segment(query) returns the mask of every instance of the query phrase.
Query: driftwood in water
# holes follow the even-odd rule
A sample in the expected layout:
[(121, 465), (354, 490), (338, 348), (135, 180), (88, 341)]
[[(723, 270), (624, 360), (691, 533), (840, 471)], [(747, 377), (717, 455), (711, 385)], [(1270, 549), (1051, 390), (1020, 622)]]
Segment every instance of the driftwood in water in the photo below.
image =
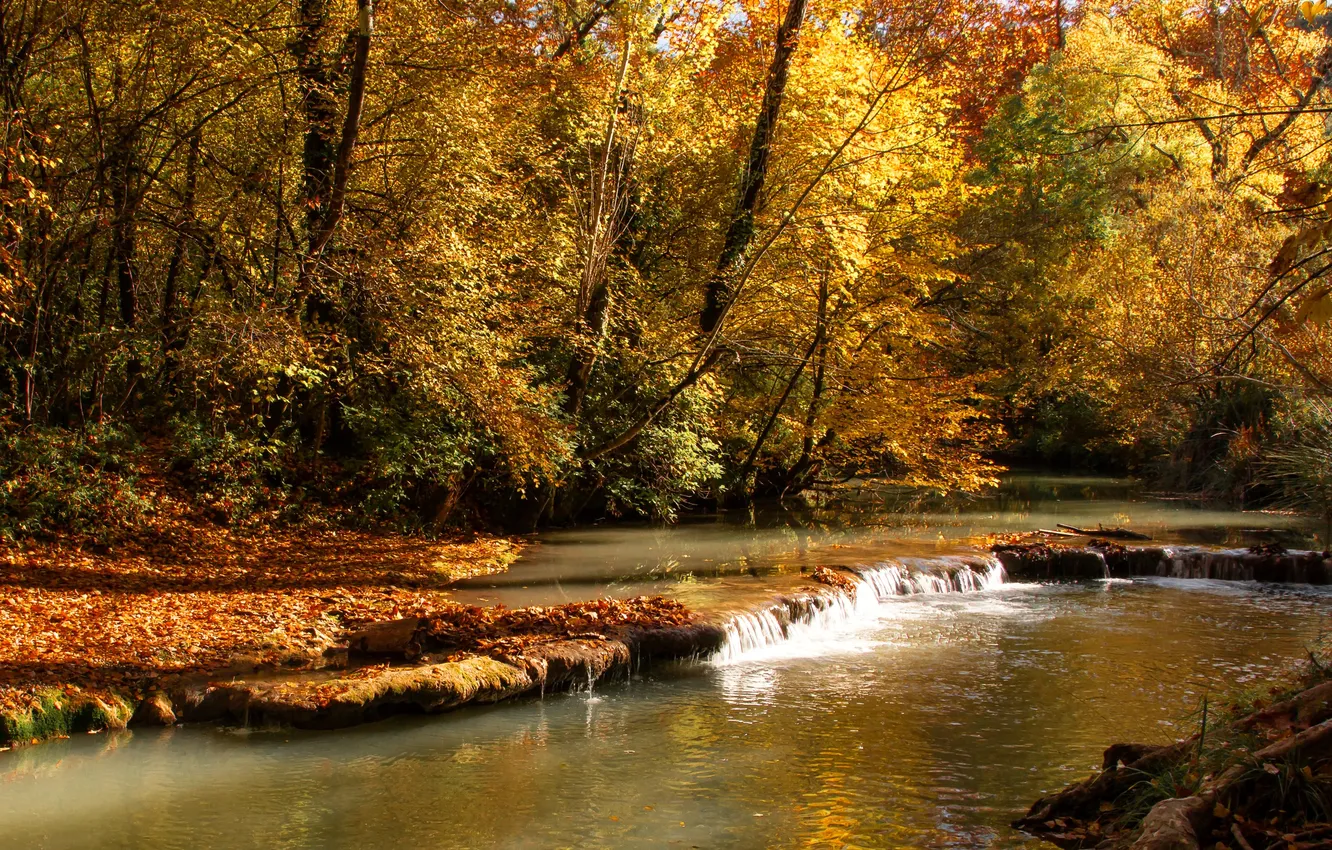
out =
[(1220, 811), (1229, 812), (1252, 786), (1264, 781), (1275, 782), (1281, 770), (1274, 765), (1284, 762), (1297, 752), (1305, 762), (1323, 761), (1332, 750), (1332, 720), (1328, 720), (1257, 751), (1252, 757), (1253, 763), (1244, 762), (1233, 765), (1219, 776), (1208, 782), (1198, 794), (1187, 798), (1168, 799), (1154, 806), (1143, 820), (1141, 835), (1132, 846), (1133, 850), (1191, 850), (1211, 843), (1207, 838)]
[[(1119, 799), (1143, 777), (1171, 766), (1186, 758), (1194, 742), (1194, 738), (1166, 746), (1156, 747), (1132, 744), (1117, 744), (1107, 749), (1103, 761), (1110, 765), (1093, 777), (1074, 784), (1057, 793), (1038, 800), (1024, 817), (1013, 822), (1014, 827), (1063, 846), (1080, 846), (1082, 837), (1069, 834), (1074, 824), (1095, 822), (1104, 810), (1102, 805)], [(1125, 755), (1133, 760), (1125, 764)]]
[(1152, 538), (1148, 535), (1126, 529), (1122, 527), (1107, 529), (1099, 525), (1096, 531), (1087, 530), (1060, 523), (1056, 526), (1077, 536), (1095, 537), (1125, 540), (1151, 540)]
[(1310, 728), (1332, 718), (1332, 680), (1312, 687), (1291, 698), (1254, 712), (1236, 723), (1235, 727), (1243, 732), (1259, 728), (1285, 730), (1293, 728)]

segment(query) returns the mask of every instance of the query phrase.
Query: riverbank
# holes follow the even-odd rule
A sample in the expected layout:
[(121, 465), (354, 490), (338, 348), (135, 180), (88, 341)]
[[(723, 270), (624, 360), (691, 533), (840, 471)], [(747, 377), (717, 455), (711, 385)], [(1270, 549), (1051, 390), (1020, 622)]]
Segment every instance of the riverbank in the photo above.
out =
[(272, 675), (243, 675), (228, 680), (181, 677), (162, 681), (131, 719), (131, 725), (154, 726), (203, 722), (255, 728), (278, 726), (305, 729), (336, 729), (409, 713), (437, 713), (470, 704), (488, 704), (530, 693), (539, 695), (582, 687), (588, 688), (605, 679), (623, 678), (655, 661), (707, 656), (719, 650), (726, 635), (722, 626), (706, 621), (677, 601), (656, 597), (638, 597), (626, 600), (601, 599), (554, 606), (513, 609), (475, 607), (445, 602), (429, 615), (375, 623), (346, 635), (342, 647), (326, 655), (326, 665)]
[[(0, 746), (7, 748), (104, 729), (201, 723), (246, 727), (341, 728), (404, 713), (435, 713), (467, 705), (574, 688), (629, 675), (655, 661), (708, 657), (723, 650), (727, 626), (660, 595), (514, 608), (465, 606), (450, 599), (446, 587), (460, 579), (504, 568), (519, 546), (503, 538), (449, 543), (327, 532), (298, 540), (275, 537), (239, 538), (194, 558), (171, 560), (146, 553), (113, 557), (47, 547), (12, 552), (0, 588), (6, 625), (14, 626), (0, 657), (6, 703), (0, 711)], [(854, 571), (819, 566), (799, 592), (778, 594), (757, 616), (767, 617), (771, 640), (782, 640), (788, 627), (839, 606), (844, 608), (870, 585)]]
[(1205, 848), (1244, 850), (1323, 850), (1332, 846), (1332, 669), (1325, 647), (1310, 651), (1308, 661), (1286, 679), (1200, 708), (1194, 734), (1168, 745), (1117, 743), (1105, 749), (1101, 772), (1038, 801), (1013, 826), (1063, 848), (1097, 848), (1103, 850), (1199, 850)]
[(501, 538), (437, 541), (385, 533), (300, 529), (241, 534), (206, 523), (176, 525), (172, 534), (151, 542), (137, 541), (112, 552), (92, 550), (68, 540), (0, 544), (0, 747), (125, 724), (141, 698), (164, 677), (187, 678), (311, 667), (349, 630), (368, 623), (436, 611), (448, 603), (447, 586), (458, 579), (504, 570), (519, 554), (521, 543)]

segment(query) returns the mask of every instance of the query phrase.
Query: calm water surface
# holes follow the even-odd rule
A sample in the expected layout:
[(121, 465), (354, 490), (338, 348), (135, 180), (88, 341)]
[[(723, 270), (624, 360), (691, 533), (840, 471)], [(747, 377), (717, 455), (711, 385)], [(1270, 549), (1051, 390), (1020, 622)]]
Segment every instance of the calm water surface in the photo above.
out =
[(630, 596), (645, 593), (669, 593), (705, 608), (746, 596), (746, 582), (725, 581), (687, 586), (694, 579), (745, 577), (766, 580), (820, 564), (872, 563), (884, 557), (944, 554), (982, 546), (987, 535), (1056, 528), (1059, 523), (1085, 528), (1124, 526), (1152, 536), (1156, 542), (1240, 546), (1276, 540), (1290, 547), (1326, 548), (1328, 544), (1299, 516), (1217, 509), (1184, 501), (1143, 498), (1131, 480), (1017, 474), (1006, 479), (1003, 486), (984, 498), (933, 499), (899, 491), (866, 491), (859, 499), (827, 508), (784, 509), (780, 506), (691, 518), (674, 526), (612, 525), (556, 531), (538, 535), (514, 570), (461, 583), (459, 600), (479, 604), (553, 604), (598, 596)]
[[(233, 848), (996, 847), (1038, 846), (1005, 826), (1038, 795), (1091, 772), (1107, 744), (1121, 740), (1162, 741), (1175, 737), (1204, 697), (1256, 683), (1284, 667), (1322, 633), (1332, 596), (1318, 588), (1155, 580), (1042, 586), (1013, 584), (988, 592), (895, 598), (837, 629), (751, 653), (732, 663), (681, 665), (593, 691), (457, 712), (440, 718), (403, 718), (337, 733), (237, 732), (195, 728), (80, 738), (0, 755), (0, 848)], [(688, 592), (771, 579), (727, 568), (722, 579), (673, 576), (652, 580)], [(628, 553), (599, 565), (619, 575), (665, 560)], [(580, 560), (572, 543), (552, 547), (574, 564), (594, 560), (596, 541)], [(740, 556), (713, 551), (684, 552), (734, 566)], [(846, 550), (863, 560), (871, 543), (844, 539)], [(765, 569), (790, 557), (770, 551)], [(534, 582), (526, 590), (545, 593), (554, 585)]]

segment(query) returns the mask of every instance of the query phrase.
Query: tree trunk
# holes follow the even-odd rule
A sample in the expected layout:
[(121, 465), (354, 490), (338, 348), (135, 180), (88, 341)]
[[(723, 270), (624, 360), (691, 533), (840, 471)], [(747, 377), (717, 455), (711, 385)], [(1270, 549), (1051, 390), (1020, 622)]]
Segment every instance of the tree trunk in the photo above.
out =
[[(358, 0), (358, 27), (351, 41), (352, 53), (347, 79), (347, 100), (340, 138), (334, 148), (333, 131), (337, 112), (326, 55), (321, 47), (329, 25), (329, 0), (301, 0), (299, 15), (300, 33), (290, 48), (296, 58), (303, 94), (303, 110), (307, 124), (303, 157), (306, 216), (306, 248), (300, 259), (296, 291), (290, 308), (304, 311), (304, 320), (311, 334), (339, 319), (339, 306), (321, 283), (320, 262), (339, 225), (345, 206), (346, 190), (364, 106), (368, 61), (374, 25), (374, 0)], [(340, 431), (343, 422), (338, 399), (332, 394), (333, 376), (339, 368), (336, 362), (323, 363), (329, 376), (321, 387), (314, 388), (306, 400), (305, 425), (309, 428), (317, 460), (327, 434)]]
[[(783, 392), (773, 407), (745, 460), (734, 476), (736, 481), (743, 487), (750, 472), (754, 467), (760, 452), (795, 387), (819, 344), (817, 336), (805, 356), (793, 371)], [(757, 495), (758, 486), (754, 486), (749, 495)]]
[(576, 22), (574, 28), (561, 42), (552, 55), (552, 60), (559, 60), (573, 48), (581, 46), (594, 27), (613, 7), (615, 0), (595, 0), (592, 8), (584, 18)]
[(133, 328), (137, 320), (137, 295), (135, 289), (136, 218), (137, 206), (133, 184), (133, 138), (127, 138), (122, 143), (121, 149), (114, 154), (109, 176), (113, 219), (112, 245), (120, 321), (125, 328)]
[(773, 60), (768, 73), (760, 115), (756, 124), (735, 210), (731, 217), (716, 268), (707, 285), (704, 308), (700, 316), (700, 327), (704, 333), (711, 333), (722, 319), (732, 297), (732, 277), (743, 264), (744, 256), (754, 237), (754, 220), (770, 161), (774, 136), (791, 64), (807, 9), (807, 0), (790, 0), (785, 20), (779, 28)]
[(305, 300), (304, 309), (309, 320), (329, 321), (333, 312), (333, 303), (315, 282), (318, 264), (341, 219), (345, 204), (346, 188), (364, 104), (368, 59), (373, 31), (373, 0), (358, 0), (358, 29), (353, 41), (353, 53), (349, 75), (347, 103), (340, 139), (335, 148), (333, 132), (338, 110), (322, 45), (329, 23), (329, 0), (301, 0), (298, 24), (300, 31), (292, 46), (303, 94), (302, 107), (307, 126), (303, 156), (306, 216), (307, 248), (300, 267), (297, 291)]
[(200, 151), (201, 136), (197, 133), (190, 138), (181, 213), (176, 224), (177, 230), (165, 279), (162, 306), (162, 318), (165, 374), (169, 377), (174, 370), (172, 366), (175, 349), (175, 341), (178, 335), (177, 294), (181, 270), (184, 265), (189, 241), (188, 232), (193, 222), (197, 182), (197, 169)]
[[(716, 365), (722, 353), (718, 345), (725, 318), (736, 296), (766, 252), (795, 220), (796, 214), (824, 178), (834, 167), (852, 141), (864, 131), (895, 84), (891, 81), (877, 92), (858, 123), (828, 156), (816, 174), (805, 186), (775, 227), (761, 241), (754, 256), (745, 261), (742, 249), (724, 278), (725, 296), (717, 298), (718, 307), (711, 323), (712, 330), (706, 332), (688, 370), (654, 406), (618, 435), (589, 450), (580, 451), (580, 459), (591, 461), (620, 449), (632, 442), (684, 393)], [(773, 66), (780, 66), (782, 90), (798, 31), (798, 26), (779, 44)], [(769, 121), (760, 120), (760, 126), (767, 126), (762, 135), (770, 140), (781, 97), (764, 97), (764, 115), (769, 115), (768, 107), (773, 106)], [(792, 8), (788, 9), (787, 21), (803, 21), (804, 0), (794, 0)], [(826, 445), (834, 435), (830, 429), (818, 446)], [(770, 76), (769, 95), (776, 88)], [(746, 244), (753, 234), (751, 226)], [(709, 287), (718, 280), (715, 275)], [(769, 143), (759, 146), (768, 149)]]
[(734, 477), (742, 485), (755, 464), (759, 454), (786, 403), (793, 391), (799, 379), (815, 355), (824, 345), (826, 328), (827, 274), (821, 275), (818, 314), (815, 332), (805, 355), (791, 375), (783, 392), (771, 411), (745, 460)]
[(606, 275), (608, 261), (618, 235), (625, 207), (624, 185), (634, 147), (618, 139), (618, 122), (623, 93), (631, 56), (632, 41), (626, 37), (619, 70), (609, 106), (609, 115), (599, 159), (589, 181), (590, 189), (580, 234), (583, 259), (574, 328), (574, 349), (568, 372), (569, 385), (565, 407), (570, 417), (576, 419), (579, 415), (595, 363), (607, 331), (611, 296)]
[(814, 436), (826, 386), (827, 352), (827, 333), (829, 288), (826, 274), (821, 277), (819, 299), (816, 337), (818, 341), (816, 362), (812, 378), (811, 397), (804, 421), (804, 435), (801, 455), (786, 473), (778, 494), (783, 496), (790, 491), (798, 492), (810, 486), (821, 470), (822, 463), (817, 459), (816, 452), (833, 440), (834, 433), (830, 428), (817, 442)]

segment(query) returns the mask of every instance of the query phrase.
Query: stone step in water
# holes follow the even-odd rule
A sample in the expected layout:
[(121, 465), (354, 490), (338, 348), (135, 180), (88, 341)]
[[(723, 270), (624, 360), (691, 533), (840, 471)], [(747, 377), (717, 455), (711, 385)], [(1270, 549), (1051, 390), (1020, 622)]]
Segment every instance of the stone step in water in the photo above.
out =
[(1212, 549), (1191, 546), (1131, 547), (1112, 545), (1101, 547), (1061, 547), (1042, 544), (995, 547), (995, 555), (1013, 578), (1025, 580), (1049, 580), (1144, 576), (1280, 583), (1328, 584), (1332, 579), (1332, 559), (1327, 552), (1271, 549)]

